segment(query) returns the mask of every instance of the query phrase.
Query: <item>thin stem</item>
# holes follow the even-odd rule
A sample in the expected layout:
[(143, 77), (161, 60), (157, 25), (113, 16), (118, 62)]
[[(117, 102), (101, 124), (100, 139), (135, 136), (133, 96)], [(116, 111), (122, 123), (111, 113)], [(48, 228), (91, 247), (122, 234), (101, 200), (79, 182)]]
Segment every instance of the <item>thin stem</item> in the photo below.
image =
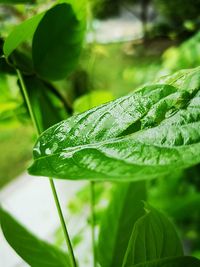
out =
[(21, 87), (28, 109), (32, 122), (37, 134), (38, 137), (40, 134), (39, 126), (36, 119), (34, 114), (33, 111), (29, 98), (26, 88), (23, 78), (20, 71), (17, 68), (16, 70), (19, 80)]
[(56, 190), (55, 185), (52, 178), (49, 178), (50, 183), (54, 198), (57, 209), (59, 215), (60, 221), (62, 226), (66, 241), (69, 252), (70, 257), (72, 266), (76, 267), (76, 261), (74, 255), (72, 246), (68, 232), (64, 219), (64, 218), (60, 204)]
[(96, 254), (95, 237), (95, 207), (94, 209), (95, 205), (95, 182), (91, 181), (93, 182), (90, 182), (90, 192), (91, 198), (90, 196), (91, 201), (90, 199), (91, 209), (91, 232), (92, 242), (93, 258), (93, 266), (96, 267)]
[[(52, 178), (49, 178), (49, 180), (51, 188), (56, 206), (60, 221), (63, 231), (68, 249), (69, 253), (69, 255), (72, 267), (76, 267), (76, 261), (74, 255), (72, 246), (68, 232), (65, 222), (61, 207), (56, 190), (54, 182)], [(16, 70), (22, 90), (30, 115), (33, 124), (38, 136), (40, 135), (39, 125), (37, 124), (37, 120), (34, 114), (31, 104), (23, 78), (20, 71), (17, 68)]]

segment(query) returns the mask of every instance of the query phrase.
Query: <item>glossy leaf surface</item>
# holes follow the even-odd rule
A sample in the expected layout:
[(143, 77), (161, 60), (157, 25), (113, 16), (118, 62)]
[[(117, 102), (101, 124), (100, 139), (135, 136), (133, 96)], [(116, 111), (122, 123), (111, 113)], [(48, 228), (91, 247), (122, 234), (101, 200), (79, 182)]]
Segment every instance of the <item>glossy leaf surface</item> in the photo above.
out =
[(156, 260), (140, 264), (138, 264), (130, 266), (128, 267), (200, 267), (200, 260), (197, 259), (193, 257), (186, 256), (184, 257), (180, 257), (168, 258), (160, 260)]
[(90, 110), (79, 115), (74, 116), (52, 127), (39, 137), (34, 149), (34, 162), (29, 171), (33, 175), (51, 176), (64, 179), (91, 179), (98, 180), (103, 179), (116, 180), (138, 180), (157, 177), (166, 174), (174, 169), (187, 168), (200, 162), (200, 89), (200, 68), (181, 73), (172, 77), (168, 77), (164, 79), (165, 84), (148, 85), (126, 96), (109, 103)]
[(134, 227), (129, 243), (123, 263), (123, 267), (126, 267), (148, 261), (170, 257), (183, 256), (183, 250), (182, 245), (174, 227), (172, 223), (168, 220), (166, 216), (155, 209), (147, 206), (146, 214), (137, 221)]
[(128, 183), (123, 183), (117, 184), (117, 186), (112, 194), (112, 199), (103, 217), (100, 225), (100, 229), (98, 247), (98, 259), (102, 267), (121, 267), (126, 250), (135, 222), (143, 215), (144, 215), (143, 202), (146, 198), (146, 189), (145, 184), (142, 180), (142, 182)]
[(0, 222), (3, 233), (6, 239), (12, 248), (16, 251), (18, 255), (32, 267), (40, 267), (38, 266), (45, 267), (70, 267), (68, 256), (63, 252), (52, 245), (39, 239), (27, 230), (8, 213), (0, 207)]
[(32, 49), (33, 57), (33, 61), (36, 72), (43, 78), (50, 80), (57, 80), (65, 78), (74, 68), (76, 66), (79, 55), (81, 51), (83, 38), (84, 34), (84, 25), (78, 18), (73, 8), (73, 6), (67, 3), (61, 3), (48, 10), (40, 22), (36, 31), (33, 38)]

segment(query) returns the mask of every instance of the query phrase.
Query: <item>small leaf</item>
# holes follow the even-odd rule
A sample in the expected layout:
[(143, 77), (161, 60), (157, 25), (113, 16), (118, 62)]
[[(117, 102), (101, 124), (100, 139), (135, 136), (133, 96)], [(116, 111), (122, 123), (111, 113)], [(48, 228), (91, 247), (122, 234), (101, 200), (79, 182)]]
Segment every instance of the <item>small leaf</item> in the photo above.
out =
[(44, 15), (44, 12), (34, 16), (15, 27), (15, 28), (6, 39), (4, 45), (3, 50), (6, 57), (8, 57), (19, 45), (28, 40), (32, 38), (35, 31), (40, 21)]
[(193, 257), (187, 256), (183, 257), (175, 257), (158, 260), (151, 261), (139, 264), (128, 266), (129, 267), (200, 267), (200, 260), (197, 259)]
[(122, 265), (123, 259), (131, 234), (134, 225), (137, 220), (143, 215), (144, 215), (143, 202), (146, 198), (145, 182), (137, 182), (135, 183), (124, 183), (118, 184), (115, 190), (112, 194), (113, 197), (102, 219), (100, 226), (99, 240), (97, 249), (98, 253), (98, 259), (102, 267), (121, 267)]
[(60, 267), (69, 267), (71, 266), (69, 262), (68, 256), (64, 252), (49, 244), (39, 239), (29, 232), (8, 213), (0, 207), (0, 222), (3, 233), (6, 239), (10, 245), (22, 259), (27, 262), (30, 266), (35, 267), (53, 267), (51, 266)]
[(74, 68), (76, 66), (79, 55), (80, 55), (84, 33), (84, 24), (77, 17), (74, 11), (73, 6), (67, 3), (63, 3), (55, 6), (46, 12), (46, 13), (40, 22), (36, 31), (33, 38), (32, 48), (33, 52), (33, 60), (36, 72), (42, 77), (48, 80), (57, 80), (65, 78)]
[(183, 255), (183, 250), (182, 245), (173, 225), (167, 218), (166, 216), (159, 212), (153, 208), (149, 207), (145, 215), (139, 219), (135, 224), (129, 243), (124, 260), (123, 267), (127, 267), (133, 265), (157, 259), (164, 259), (162, 258), (181, 256)]
[(175, 168), (180, 169), (192, 166), (200, 162), (200, 71), (200, 67), (174, 76), (171, 78), (165, 78), (165, 83), (170, 82), (170, 84), (158, 84), (145, 86), (129, 95), (90, 110), (81, 114), (72, 117), (52, 127), (39, 137), (34, 149), (34, 162), (29, 171), (32, 175), (40, 175), (68, 179), (119, 180), (135, 180), (148, 179), (162, 176), (174, 171)]

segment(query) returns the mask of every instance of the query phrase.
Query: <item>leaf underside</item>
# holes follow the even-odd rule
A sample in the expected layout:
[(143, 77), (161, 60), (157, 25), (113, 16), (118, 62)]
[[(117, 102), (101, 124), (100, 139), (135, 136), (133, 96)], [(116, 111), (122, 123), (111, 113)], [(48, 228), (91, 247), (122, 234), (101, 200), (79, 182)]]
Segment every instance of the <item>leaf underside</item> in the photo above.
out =
[(76, 115), (51, 127), (40, 136), (34, 148), (34, 163), (29, 169), (30, 174), (54, 177), (65, 179), (122, 180), (138, 180), (163, 176), (174, 170), (174, 168), (180, 169), (192, 166), (200, 162), (200, 68), (185, 71), (181, 71), (171, 76), (163, 78), (155, 84), (145, 86), (126, 96), (78, 115)]

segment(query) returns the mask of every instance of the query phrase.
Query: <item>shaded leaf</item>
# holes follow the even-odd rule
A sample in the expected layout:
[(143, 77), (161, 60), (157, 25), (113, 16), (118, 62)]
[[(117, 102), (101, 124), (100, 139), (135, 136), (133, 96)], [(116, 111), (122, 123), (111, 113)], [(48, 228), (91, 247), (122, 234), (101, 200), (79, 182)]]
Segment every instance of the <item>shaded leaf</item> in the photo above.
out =
[(144, 182), (137, 182), (135, 183), (127, 183), (117, 184), (117, 186), (112, 194), (112, 200), (104, 214), (100, 226), (99, 240), (97, 250), (98, 248), (98, 259), (102, 267), (121, 267), (126, 250), (132, 231), (134, 225), (137, 220), (145, 213), (143, 207), (144, 206), (143, 202), (146, 198), (146, 188)]
[(34, 66), (37, 73), (42, 77), (48, 80), (57, 80), (65, 78), (74, 68), (76, 66), (79, 55), (80, 55), (84, 33), (85, 28), (83, 23), (78, 19), (74, 11), (73, 6), (67, 3), (63, 3), (55, 6), (46, 12), (46, 13), (40, 22), (36, 31), (33, 38), (32, 49)]
[[(60, 178), (65, 179), (91, 179), (98, 180), (102, 179), (117, 180), (138, 180), (157, 177), (168, 173), (173, 172), (174, 168), (187, 168), (200, 162), (200, 102), (199, 77), (200, 69), (198, 68), (193, 70), (189, 70), (179, 77), (176, 73), (176, 80), (169, 85), (158, 84), (145, 86), (138, 90), (126, 96), (78, 115), (76, 115), (52, 127), (39, 137), (34, 149), (34, 162), (28, 171), (34, 175), (40, 175)], [(180, 87), (174, 87), (173, 84), (180, 84)]]
[(160, 259), (170, 257), (183, 256), (183, 250), (181, 242), (172, 223), (168, 220), (166, 216), (155, 209), (147, 206), (146, 214), (138, 220), (135, 224), (129, 243), (123, 263), (123, 267), (127, 267), (133, 265), (157, 259)]
[(32, 234), (27, 230), (8, 213), (0, 207), (0, 222), (3, 233), (6, 239), (10, 245), (23, 260), (27, 262), (30, 266), (35, 267), (48, 267), (52, 266), (59, 267), (69, 267), (71, 266), (69, 262), (68, 256), (62, 251), (53, 246), (39, 239)]
[(156, 260), (144, 263), (128, 266), (131, 267), (184, 267), (200, 267), (200, 260), (197, 259), (193, 257), (186, 256), (184, 257), (177, 257), (169, 258), (158, 260)]
[[(24, 81), (26, 85), (27, 90), (32, 105), (33, 111), (37, 119), (38, 126), (40, 130), (40, 132), (42, 132), (54, 124), (62, 120), (64, 117), (60, 110), (61, 110), (62, 106), (59, 107), (58, 102), (57, 104), (58, 101), (45, 84), (35, 76), (32, 76), (28, 77), (24, 77)], [(65, 118), (68, 117), (66, 113)]]

